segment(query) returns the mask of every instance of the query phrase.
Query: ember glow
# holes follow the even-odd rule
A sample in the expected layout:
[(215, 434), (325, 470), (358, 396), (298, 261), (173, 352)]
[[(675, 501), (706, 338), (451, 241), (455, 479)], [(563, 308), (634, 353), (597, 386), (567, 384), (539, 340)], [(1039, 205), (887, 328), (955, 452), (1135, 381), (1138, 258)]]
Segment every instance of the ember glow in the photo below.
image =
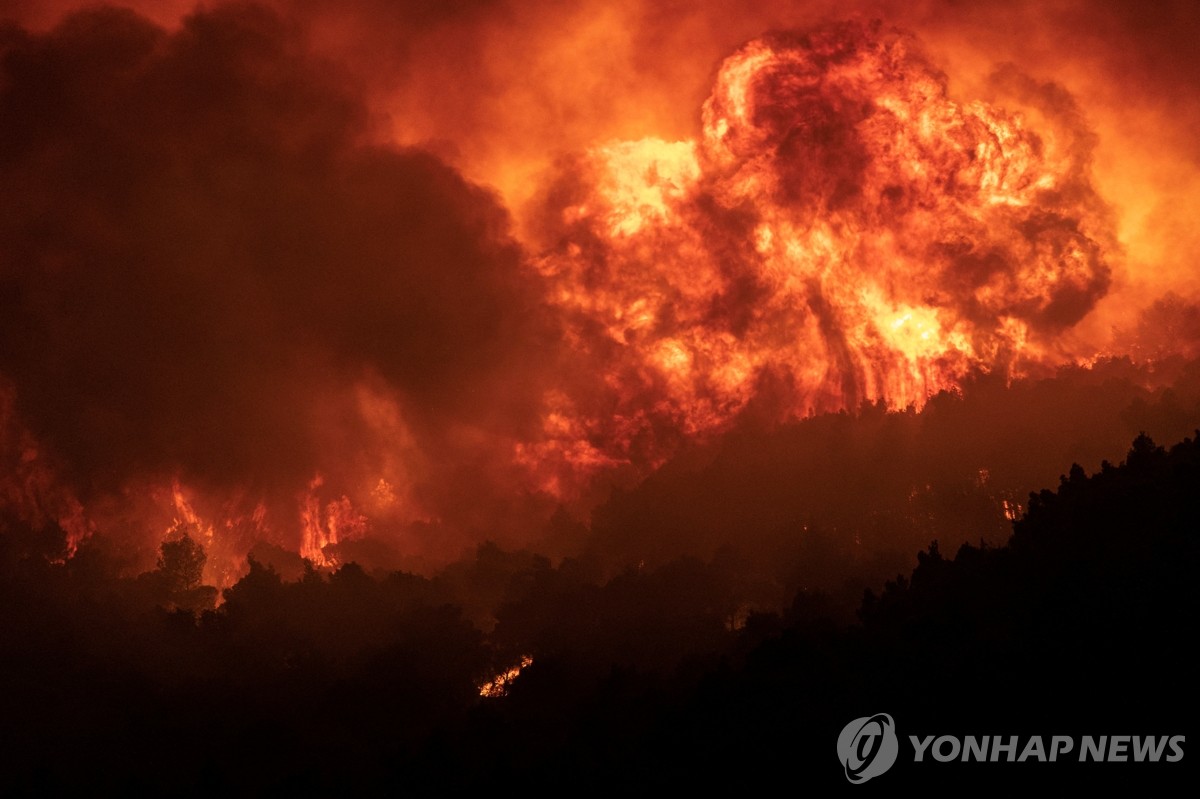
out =
[[(692, 444), (714, 441), (749, 417), (772, 425), (879, 401), (901, 410), (984, 374), (1005, 381), (1152, 347), (1138, 313), (1170, 306), (1186, 321), (1197, 282), (1180, 255), (1191, 240), (1177, 206), (1200, 186), (1184, 130), (1192, 105), (1171, 122), (1148, 90), (1126, 109), (1120, 94), (1142, 73), (1118, 59), (1093, 74), (1066, 55), (1079, 7), (1066, 2), (1047, 12), (1050, 45), (995, 33), (994, 19), (872, 4), (860, 14), (764, 7), (737, 17), (707, 4), (667, 25), (653, 4), (625, 3), (570, 12), (537, 2), (519, 10), (500, 3), (443, 12), (279, 0), (258, 4), (134, 3), (132, 9), (18, 4), (0, 35), (0, 178), (6, 187), (0, 231), (0, 457), (0, 500), (27, 523), (63, 529), (67, 556), (93, 534), (120, 537), (149, 565), (160, 542), (186, 528), (208, 551), (204, 580), (225, 588), (246, 571), (245, 553), (262, 541), (334, 568), (339, 545), (373, 539), (421, 565), (447, 562), (486, 538), (522, 545), (561, 507), (582, 521), (613, 486), (633, 486)], [(1183, 341), (1153, 344), (1155, 358), (1193, 351)]]

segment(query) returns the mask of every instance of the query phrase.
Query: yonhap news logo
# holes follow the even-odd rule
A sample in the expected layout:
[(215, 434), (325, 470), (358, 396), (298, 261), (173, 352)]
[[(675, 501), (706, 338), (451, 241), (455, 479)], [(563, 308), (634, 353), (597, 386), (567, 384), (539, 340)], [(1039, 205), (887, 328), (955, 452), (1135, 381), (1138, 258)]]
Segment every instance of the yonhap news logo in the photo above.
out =
[(837, 751), (845, 770), (846, 777), (852, 783), (862, 783), (887, 771), (894, 763), (898, 755), (899, 747), (893, 719), (887, 714), (876, 714), (872, 716), (853, 720), (843, 728), (837, 742)]
[[(1135, 762), (1140, 763), (1174, 763), (1183, 760), (1186, 737), (1182, 735), (1141, 736), (1135, 735), (1029, 736), (953, 735), (908, 735), (912, 762), (924, 766), (950, 762), (1009, 763), (1073, 761), (1083, 763)], [(893, 766), (899, 755), (900, 745), (893, 718), (885, 712), (852, 720), (842, 729), (837, 741), (837, 752), (847, 778), (851, 783), (860, 784), (885, 773)]]

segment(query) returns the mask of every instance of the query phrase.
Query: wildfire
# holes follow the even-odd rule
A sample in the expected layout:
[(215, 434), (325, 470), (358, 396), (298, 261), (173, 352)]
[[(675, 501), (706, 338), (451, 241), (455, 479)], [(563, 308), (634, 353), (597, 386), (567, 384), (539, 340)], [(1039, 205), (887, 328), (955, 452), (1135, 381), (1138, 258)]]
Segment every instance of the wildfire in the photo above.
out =
[[(263, 501), (251, 502), (241, 497), (230, 497), (219, 503), (175, 478), (167, 491), (152, 486), (146, 491), (169, 520), (162, 529), (160, 540), (170, 540), (186, 534), (202, 546), (208, 555), (204, 572), (205, 583), (222, 588), (231, 586), (246, 572), (246, 551), (255, 541), (276, 541), (278, 527), (289, 528), (288, 524), (271, 523), (272, 515)], [(320, 568), (333, 568), (339, 565), (325, 547), (362, 537), (369, 530), (369, 520), (346, 495), (327, 501), (322, 499), (320, 491), (325, 485), (324, 477), (317, 475), (309, 483), (305, 492), (297, 497), (295, 506), (280, 508), (277, 512), (286, 515), (293, 514), (301, 533), (299, 554)], [(395, 501), (390, 483), (381, 478), (371, 493), (373, 498), (384, 504)]]
[[(62, 528), (66, 558), (97, 529), (136, 529), (144, 563), (164, 539), (186, 528), (208, 551), (204, 580), (222, 588), (237, 580), (255, 543), (284, 545), (320, 567), (336, 567), (336, 545), (385, 530), (408, 556), (450, 557), (479, 532), (516, 537), (544, 522), (559, 502), (585, 509), (611, 482), (635, 483), (690, 442), (714, 438), (748, 415), (774, 422), (876, 402), (906, 408), (981, 372), (1016, 378), (1041, 365), (1090, 362), (1101, 350), (1079, 343), (1107, 320), (1087, 316), (1108, 290), (1117, 253), (1113, 217), (1091, 183), (1092, 135), (1068, 93), (1007, 69), (988, 86), (989, 98), (957, 97), (911, 37), (875, 23), (849, 22), (751, 40), (721, 62), (690, 138), (659, 138), (653, 118), (620, 127), (630, 137), (581, 146), (573, 135), (546, 184), (515, 220), (480, 186), (500, 174), (382, 145), (365, 148), (340, 83), (322, 88), (314, 114), (349, 115), (308, 144), (277, 133), (308, 128), (307, 102), (272, 104), (271, 70), (226, 75), (230, 85), (265, 108), (263, 121), (230, 146), (205, 139), (230, 125), (224, 117), (195, 130), (172, 110), (151, 127), (162, 137), (138, 182), (89, 165), (105, 156), (119, 162), (141, 131), (102, 114), (145, 100), (145, 85), (176, 86), (182, 62), (168, 57), (195, 31), (158, 31), (163, 46), (127, 53), (130, 65), (79, 85), (108, 85), (113, 97), (91, 105), (88, 91), (60, 91), (64, 112), (14, 129), (10, 176), (31, 195), (61, 179), (60, 194), (12, 206), (5, 293), (15, 344), (0, 385), (0, 503), (33, 528)], [(14, 98), (36, 97), (57, 63), (14, 38)], [(58, 141), (37, 127), (92, 115), (99, 120)], [(248, 192), (242, 171), (277, 145), (284, 149), (261, 162), (262, 191)], [(224, 400), (193, 402), (198, 387), (222, 386)], [(73, 40), (50, 32), (45, 47), (70, 48)], [(1175, 311), (1178, 325), (1195, 327), (1186, 304)], [(221, 247), (192, 246), (198, 230)], [(1023, 508), (1005, 499), (1003, 515), (1015, 519)], [(292, 198), (291, 205), (255, 204), (263, 197)], [(179, 174), (221, 178), (180, 182)]]

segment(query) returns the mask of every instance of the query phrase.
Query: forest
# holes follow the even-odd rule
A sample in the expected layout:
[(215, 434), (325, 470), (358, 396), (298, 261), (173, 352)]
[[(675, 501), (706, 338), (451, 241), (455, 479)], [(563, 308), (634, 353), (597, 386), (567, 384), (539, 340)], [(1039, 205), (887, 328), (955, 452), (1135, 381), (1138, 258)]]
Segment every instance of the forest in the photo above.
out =
[[(687, 491), (724, 492), (724, 517), (664, 479), (617, 496), (603, 506), (576, 555), (559, 559), (489, 543), (432, 576), (347, 563), (324, 570), (278, 549), (261, 547), (242, 580), (220, 593), (199, 583), (205, 551), (182, 528), (162, 546), (156, 570), (122, 578), (102, 540), (85, 543), (71, 559), (60, 560), (61, 531), (32, 529), (9, 514), (3, 521), (0, 638), (5, 685), (0, 710), (12, 732), (3, 750), (6, 784), (17, 791), (97, 790), (184, 793), (497, 788), (532, 789), (766, 785), (785, 773), (806, 784), (846, 784), (832, 747), (838, 731), (851, 718), (883, 711), (897, 718), (901, 734), (1182, 735), (1193, 732), (1194, 670), (1188, 664), (1195, 619), (1200, 441), (1193, 435), (1167, 449), (1140, 434), (1117, 466), (1105, 460), (1092, 475), (1076, 464), (1051, 488), (1027, 494), (1007, 536), (982, 510), (990, 485), (955, 497), (943, 519), (929, 496), (909, 496), (909, 517), (881, 512), (897, 459), (924, 449), (914, 425), (937, 430), (946, 407), (968, 421), (981, 395), (935, 400), (922, 415), (872, 409), (802, 421), (775, 434), (776, 452), (734, 442), (693, 469)], [(861, 452), (824, 455), (832, 462), (889, 464), (864, 478), (858, 518), (792, 529), (791, 561), (782, 560), (788, 482), (804, 497), (802, 455), (820, 438), (854, 442)], [(1042, 764), (1036, 779), (1131, 781), (1177, 779), (1190, 758), (1174, 764)], [(895, 769), (937, 783), (968, 785), (979, 778), (979, 763), (920, 764), (902, 756)], [(733, 480), (753, 467), (749, 452), (780, 469), (777, 486)], [(989, 764), (987, 780), (1028, 785), (1030, 764)], [(690, 524), (704, 545), (663, 557), (664, 546)], [(891, 554), (934, 528), (942, 537), (912, 548), (915, 562)], [(1003, 390), (1015, 410), (1020, 392), (1068, 391), (1060, 385)], [(1159, 396), (1141, 407), (1160, 416), (1180, 400)], [(744, 548), (714, 538), (722, 528), (741, 533)], [(666, 537), (639, 538), (636, 525), (665, 531)], [(809, 506), (833, 514), (847, 506), (841, 501)], [(749, 485), (775, 502), (751, 502)], [(794, 466), (776, 455), (797, 452)]]

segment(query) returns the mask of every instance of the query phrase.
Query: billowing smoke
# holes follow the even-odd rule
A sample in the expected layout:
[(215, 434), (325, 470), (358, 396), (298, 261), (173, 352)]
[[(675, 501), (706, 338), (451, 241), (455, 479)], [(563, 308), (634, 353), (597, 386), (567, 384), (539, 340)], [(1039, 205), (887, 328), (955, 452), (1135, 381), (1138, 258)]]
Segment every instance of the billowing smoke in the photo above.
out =
[(542, 312), (540, 278), (522, 267), (505, 212), (492, 196), (428, 154), (362, 143), (369, 112), (335, 68), (311, 57), (284, 21), (262, 7), (230, 6), (192, 16), (171, 34), (128, 12), (105, 9), (77, 14), (42, 36), (7, 28), (2, 37), (0, 180), (5, 187), (0, 224), (0, 371), (15, 387), (16, 413), (45, 452), (61, 456), (65, 479), (90, 503), (176, 479), (185, 488), (166, 498), (175, 516), (193, 502), (188, 489), (223, 497), (222, 519), (246, 518), (246, 537), (275, 532), (294, 546), (299, 497), (310, 483), (328, 528), (342, 496), (383, 518), (407, 522), (475, 513), (505, 483), (491, 459), (525, 436), (541, 396), (539, 365), (553, 361), (553, 324)]

